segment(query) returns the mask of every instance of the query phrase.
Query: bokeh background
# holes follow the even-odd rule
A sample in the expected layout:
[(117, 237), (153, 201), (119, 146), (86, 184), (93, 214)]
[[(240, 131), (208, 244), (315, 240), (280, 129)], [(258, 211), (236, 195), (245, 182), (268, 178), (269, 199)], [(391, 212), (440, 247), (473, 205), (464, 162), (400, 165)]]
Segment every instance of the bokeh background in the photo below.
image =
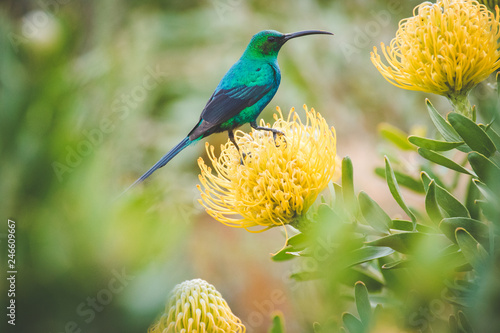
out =
[[(261, 116), (271, 121), (274, 108), (313, 107), (337, 128), (339, 157), (349, 155), (354, 163), (357, 190), (363, 189), (393, 216), (403, 215), (392, 200), (384, 180), (375, 175), (374, 168), (381, 165), (388, 145), (376, 130), (384, 121), (410, 132), (429, 124), (423, 97), (430, 97), (439, 110), (452, 110), (443, 98), (398, 89), (386, 82), (371, 63), (369, 54), (373, 46), (391, 41), (400, 19), (410, 16), (418, 1), (396, 0), (310, 1), (178, 0), (152, 1), (4, 0), (0, 2), (0, 200), (2, 244), (0, 277), (6, 273), (5, 233), (7, 217), (17, 221), (17, 332), (144, 332), (162, 311), (171, 287), (187, 279), (201, 278), (216, 286), (250, 332), (267, 332), (272, 309), (284, 311), (288, 332), (309, 332), (316, 317), (318, 291), (312, 283), (299, 284), (288, 278), (297, 263), (274, 263), (269, 255), (282, 247), (285, 240), (282, 228), (256, 234), (224, 226), (207, 215), (199, 205), (197, 157), (204, 156), (204, 142), (187, 149), (143, 184), (116, 200), (117, 196), (192, 129), (203, 107), (224, 74), (240, 56), (254, 32), (271, 28), (285, 33), (317, 28), (333, 32), (335, 37), (311, 36), (293, 40), (282, 48), (279, 58), (282, 74), (281, 88)], [(216, 147), (227, 140), (227, 134), (217, 134), (207, 140)], [(472, 99), (480, 101), (484, 87), (477, 88)], [(1, 301), (5, 300), (6, 284), (1, 278)], [(406, 157), (410, 167), (414, 156)], [(412, 203), (412, 192), (406, 198)], [(339, 295), (325, 295), (333, 299)]]

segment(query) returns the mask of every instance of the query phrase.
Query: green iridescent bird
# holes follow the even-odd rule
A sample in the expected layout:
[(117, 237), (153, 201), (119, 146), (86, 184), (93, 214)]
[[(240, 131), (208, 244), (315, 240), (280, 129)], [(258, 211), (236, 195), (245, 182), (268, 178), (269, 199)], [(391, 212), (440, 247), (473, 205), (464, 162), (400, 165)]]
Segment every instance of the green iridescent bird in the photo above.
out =
[(256, 120), (261, 112), (274, 96), (278, 89), (281, 79), (281, 75), (277, 60), (278, 53), (284, 43), (293, 38), (315, 34), (323, 34), (334, 35), (328, 31), (310, 30), (293, 33), (285, 34), (272, 30), (265, 30), (254, 35), (242, 56), (230, 69), (221, 80), (202, 112), (199, 120), (196, 125), (182, 141), (165, 155), (153, 166), (130, 186), (129, 188), (145, 180), (155, 171), (165, 165), (182, 150), (191, 144), (214, 133), (227, 131), (231, 141), (239, 149), (234, 139), (233, 129), (249, 122), (254, 129), (272, 131), (273, 135), (282, 134), (278, 130), (265, 127), (258, 126)]

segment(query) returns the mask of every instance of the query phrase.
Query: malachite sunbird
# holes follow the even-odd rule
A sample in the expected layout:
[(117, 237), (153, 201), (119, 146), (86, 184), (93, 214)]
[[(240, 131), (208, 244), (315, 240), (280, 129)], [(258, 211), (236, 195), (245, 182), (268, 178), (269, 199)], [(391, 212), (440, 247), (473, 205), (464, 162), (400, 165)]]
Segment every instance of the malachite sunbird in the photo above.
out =
[(182, 150), (191, 144), (214, 133), (227, 131), (230, 140), (239, 149), (234, 139), (233, 129), (249, 122), (254, 129), (272, 131), (274, 136), (281, 133), (275, 129), (258, 126), (256, 120), (261, 112), (274, 96), (278, 89), (281, 79), (281, 73), (278, 65), (277, 58), (280, 49), (288, 40), (298, 37), (315, 34), (321, 34), (334, 35), (329, 32), (317, 30), (310, 30), (293, 33), (285, 34), (272, 30), (265, 30), (254, 35), (240, 59), (232, 66), (219, 83), (203, 110), (198, 122), (185, 138), (165, 155), (129, 187), (130, 188), (146, 179), (155, 171), (165, 165)]

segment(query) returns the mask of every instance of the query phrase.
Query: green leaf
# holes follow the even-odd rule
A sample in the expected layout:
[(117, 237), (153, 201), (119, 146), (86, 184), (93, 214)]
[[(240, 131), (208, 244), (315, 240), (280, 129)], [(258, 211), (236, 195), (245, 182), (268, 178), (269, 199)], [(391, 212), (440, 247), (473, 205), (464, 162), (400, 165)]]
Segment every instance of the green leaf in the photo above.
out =
[(392, 221), (392, 225), (391, 229), (406, 231), (413, 231), (413, 225), (412, 221), (396, 219), (395, 219), (393, 220)]
[[(391, 229), (406, 231), (413, 231), (413, 225), (412, 221), (396, 219), (395, 219), (393, 220), (392, 221), (392, 225)], [(423, 232), (426, 233), (436, 233), (435, 229), (432, 228), (425, 225), (419, 224), (417, 224), (417, 231)]]
[(354, 250), (348, 254), (347, 262), (348, 262), (347, 266), (352, 266), (376, 259), (388, 256), (395, 252), (394, 250), (388, 247), (365, 247), (358, 249)]
[(438, 131), (443, 137), (446, 141), (453, 142), (458, 142), (462, 141), (460, 137), (453, 127), (441, 116), (428, 99), (426, 99), (426, 104), (432, 121), (436, 127)]
[(456, 198), (452, 194), (442, 187), (436, 184), (436, 200), (442, 210), (446, 213), (448, 217), (471, 217), (466, 207)]
[(361, 212), (364, 218), (370, 226), (371, 225), (374, 229), (383, 232), (388, 232), (391, 224), (391, 219), (379, 205), (367, 194), (363, 191), (361, 191), (358, 196), (358, 200)]
[[(408, 175), (403, 173), (396, 170), (393, 170), (397, 180), (398, 184), (414, 191), (418, 193), (425, 193), (424, 189), (421, 182)], [(382, 168), (378, 167), (375, 169), (375, 173), (379, 176), (385, 179), (386, 174), (385, 172), (385, 168)]]
[(476, 239), (483, 242), (488, 240), (489, 230), (488, 226), (481, 222), (470, 218), (458, 217), (448, 218), (443, 219), (439, 225), (439, 227), (446, 236), (451, 240), (456, 243), (456, 237), (455, 232), (458, 227), (464, 229)]
[(458, 311), (458, 315), (459, 323), (461, 328), (464, 333), (474, 333), (474, 330), (473, 330), (464, 313), (460, 310)]
[(430, 182), (434, 179), (432, 178), (431, 178), (427, 172), (423, 171), (420, 174), (421, 180), (423, 184), (424, 188), (427, 193), (428, 189)]
[(382, 269), (386, 270), (393, 269), (397, 269), (410, 267), (413, 260), (408, 259), (404, 259), (402, 260), (398, 260), (384, 264), (382, 265)]
[(407, 139), (408, 135), (404, 132), (398, 128), (394, 126), (387, 123), (379, 123), (378, 130), (381, 136), (394, 144), (399, 148), (403, 150), (415, 150), (415, 148), (409, 143)]
[(449, 328), (450, 328), (449, 332), (452, 333), (459, 333), (458, 327), (458, 323), (456, 317), (454, 315), (450, 315), (448, 323), (449, 323)]
[[(326, 204), (321, 204), (318, 206), (317, 213), (317, 217), (316, 217), (318, 221), (329, 221), (329, 222), (333, 221), (337, 221), (339, 220), (339, 216), (338, 215), (331, 207)], [(342, 207), (335, 207), (339, 209)]]
[[(434, 263), (434, 267), (443, 267), (443, 271), (449, 268), (453, 268), (457, 270), (465, 267), (467, 271), (473, 269), (468, 264), (464, 257), (462, 252), (458, 251), (459, 247), (453, 243), (451, 246), (445, 248), (437, 253), (435, 259), (438, 260)], [(380, 267), (384, 270), (398, 269), (416, 267), (416, 266), (421, 267), (421, 261), (410, 257), (408, 258), (385, 263)]]
[(309, 281), (319, 279), (321, 276), (321, 272), (317, 271), (314, 271), (310, 272), (300, 272), (294, 273), (290, 275), (290, 278), (295, 280), (298, 281)]
[(275, 311), (272, 316), (272, 323), (270, 328), (268, 332), (271, 333), (285, 333), (284, 322), (284, 317), (282, 313), (278, 311)]
[(486, 218), (496, 223), (500, 222), (498, 220), (498, 216), (500, 216), (500, 208), (498, 204), (495, 204), (481, 200), (476, 200), (476, 204), (479, 206), (482, 211), (482, 212)]
[(473, 179), (473, 182), (476, 186), (479, 191), (484, 197), (487, 201), (492, 202), (496, 202), (497, 200), (495, 194), (483, 183), (479, 180), (477, 179)]
[(422, 148), (418, 148), (418, 153), (424, 158), (439, 165), (441, 165), (448, 168), (458, 172), (470, 175), (475, 176), (472, 172), (463, 167), (452, 160), (448, 158), (443, 155), (439, 154), (427, 149)]
[(467, 189), (465, 201), (465, 205), (470, 214), (472, 218), (477, 219), (479, 218), (480, 214), (480, 210), (477, 204), (476, 205), (476, 200), (480, 199), (480, 192), (474, 182), (472, 178), (469, 182)]
[(393, 170), (396, 177), (396, 179), (399, 185), (403, 186), (417, 193), (425, 193), (424, 187), (423, 187), (421, 182), (418, 180), (404, 173), (394, 170)]
[(500, 195), (500, 169), (489, 159), (485, 156), (479, 153), (475, 152), (468, 153), (468, 159), (471, 166), (476, 173), (479, 179), (484, 183), (492, 190), (496, 193)]
[(353, 167), (351, 159), (347, 156), (342, 159), (342, 191), (344, 203), (349, 206), (354, 206), (355, 200), (353, 173)]
[(308, 246), (308, 239), (306, 235), (302, 233), (299, 233), (293, 236), (288, 239), (287, 244), (288, 245), (292, 246), (295, 250), (301, 250)]
[(438, 151), (448, 151), (460, 146), (465, 143), (462, 141), (457, 142), (441, 141), (415, 136), (409, 136), (408, 139), (409, 142), (421, 148), (424, 148), (429, 150)]
[(342, 316), (343, 323), (344, 325), (350, 333), (361, 333), (365, 332), (362, 322), (353, 315), (349, 313), (344, 313)]
[(415, 215), (411, 212), (409, 208), (406, 204), (401, 194), (399, 187), (389, 160), (386, 156), (385, 158), (386, 172), (386, 179), (391, 193), (394, 198), (399, 205), (411, 219), (414, 225), (414, 231), (417, 223)]
[(466, 230), (462, 228), (457, 228), (455, 232), (456, 239), (459, 246), (463, 254), (466, 259), (472, 266), (476, 271), (480, 271), (484, 265), (487, 259), (488, 255), (486, 251), (470, 233)]
[(358, 281), (355, 285), (354, 289), (356, 306), (358, 311), (359, 316), (364, 327), (368, 327), (371, 320), (372, 312), (370, 303), (368, 295), (368, 291), (365, 285), (362, 281)]
[(421, 178), (424, 183), (424, 187), (427, 191), (427, 186), (430, 182), (430, 180), (434, 180), (436, 184), (440, 185), (442, 187), (446, 188), (445, 184), (436, 173), (434, 173), (432, 169), (428, 166), (424, 165), (420, 166), (422, 167)]
[(333, 207), (331, 207), (325, 204), (325, 206), (332, 210), (332, 209), (338, 212), (342, 210), (344, 208), (344, 204), (342, 194), (342, 187), (338, 184), (336, 183), (332, 183), (334, 190), (334, 194)]
[(369, 290), (375, 291), (381, 291), (384, 286), (384, 282), (381, 273), (377, 270), (373, 268), (360, 268), (360, 266), (355, 266), (343, 270), (339, 281), (346, 286), (351, 287), (358, 281), (363, 281)]
[(425, 197), (425, 208), (428, 215), (431, 220), (435, 223), (439, 223), (443, 217), (438, 205), (436, 198), (436, 185), (434, 181), (435, 180), (431, 180)]
[(286, 261), (297, 257), (297, 254), (292, 252), (294, 248), (290, 247), (285, 247), (277, 253), (275, 255), (271, 256), (271, 259), (276, 262)]
[(485, 131), (488, 136), (493, 142), (497, 148), (500, 147), (500, 135), (490, 126), (486, 126), (482, 124), (479, 124), (480, 127)]
[(429, 235), (418, 232), (404, 232), (379, 238), (379, 239), (366, 243), (366, 245), (371, 246), (378, 246), (389, 247), (400, 253), (407, 254), (412, 253), (413, 249), (425, 238), (429, 236)]
[(478, 152), (486, 156), (490, 156), (496, 152), (496, 148), (494, 144), (485, 132), (474, 122), (470, 119), (460, 114), (452, 112), (447, 115), (448, 120), (453, 127), (456, 131), (463, 139), (468, 146), (473, 150)]

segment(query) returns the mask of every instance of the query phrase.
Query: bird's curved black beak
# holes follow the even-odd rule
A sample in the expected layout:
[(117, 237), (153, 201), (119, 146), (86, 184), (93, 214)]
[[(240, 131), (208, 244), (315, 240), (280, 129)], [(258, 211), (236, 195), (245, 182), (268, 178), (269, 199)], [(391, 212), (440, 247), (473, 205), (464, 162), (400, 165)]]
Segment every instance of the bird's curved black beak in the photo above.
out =
[(333, 33), (321, 30), (305, 30), (307, 31), (302, 31), (293, 33), (285, 34), (284, 37), (283, 42), (285, 42), (291, 39), (298, 37), (315, 34), (322, 34), (333, 35)]

